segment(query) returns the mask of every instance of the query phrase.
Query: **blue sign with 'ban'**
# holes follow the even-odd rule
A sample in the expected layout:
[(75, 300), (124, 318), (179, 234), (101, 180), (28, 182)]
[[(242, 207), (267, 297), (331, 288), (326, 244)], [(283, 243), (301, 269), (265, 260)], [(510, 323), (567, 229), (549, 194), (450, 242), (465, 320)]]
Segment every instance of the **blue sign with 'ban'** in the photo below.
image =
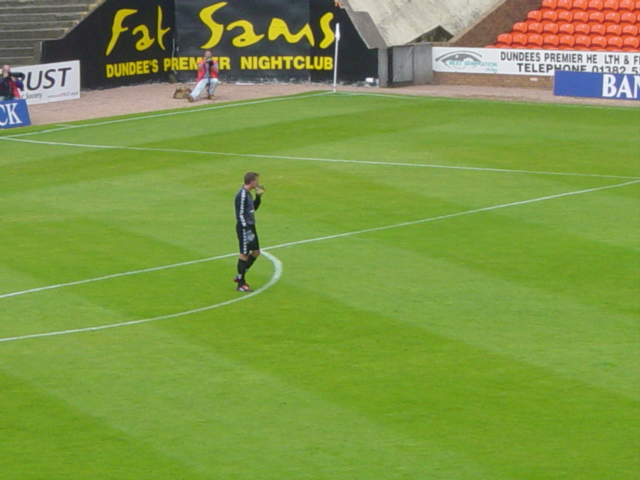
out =
[(0, 101), (0, 129), (27, 126), (31, 124), (26, 101), (22, 99), (16, 99), (18, 100)]
[(640, 75), (636, 74), (616, 74), (598, 73), (566, 71), (556, 70), (554, 78), (554, 95), (564, 96), (585, 97), (612, 99), (640, 100)]

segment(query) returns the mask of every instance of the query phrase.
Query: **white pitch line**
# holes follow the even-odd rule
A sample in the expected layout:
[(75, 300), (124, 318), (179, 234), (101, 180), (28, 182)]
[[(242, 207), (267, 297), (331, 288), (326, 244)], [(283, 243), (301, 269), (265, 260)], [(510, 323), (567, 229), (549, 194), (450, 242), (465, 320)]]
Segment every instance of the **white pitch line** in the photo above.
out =
[(562, 172), (548, 172), (480, 167), (458, 166), (430, 164), (353, 160), (310, 157), (302, 157), (256, 154), (177, 149), (118, 146), (56, 142), (33, 140), (11, 137), (0, 137), (1, 140), (32, 144), (56, 146), (62, 146), (78, 148), (153, 152), (158, 153), (171, 153), (195, 155), (204, 155), (252, 158), (271, 160), (285, 160), (311, 162), (333, 163), (367, 165), (384, 166), (392, 166), (422, 168), (504, 173), (580, 177), (622, 179), (640, 179), (640, 177)]
[(577, 103), (544, 101), (510, 100), (504, 98), (478, 97), (461, 97), (438, 95), (437, 93), (426, 95), (406, 93), (408, 94), (394, 94), (362, 92), (345, 92), (336, 92), (343, 96), (362, 96), (383, 97), (395, 99), (428, 99), (436, 101), (457, 103), (458, 102), (484, 102), (499, 103), (511, 105), (537, 106), (563, 108), (580, 108), (624, 110), (630, 110), (630, 108), (635, 108), (633, 102), (629, 102), (628, 106), (614, 105), (601, 105)]
[(71, 129), (75, 129), (129, 122), (134, 121), (188, 114), (192, 114), (214, 110), (224, 109), (247, 106), (280, 101), (303, 99), (319, 96), (330, 95), (332, 92), (315, 92), (305, 95), (295, 95), (263, 99), (238, 103), (237, 102), (225, 104), (220, 104), (202, 108), (194, 108), (175, 110), (169, 112), (152, 114), (113, 120), (108, 120), (99, 122), (77, 125), (64, 125), (60, 128), (56, 128), (42, 131), (30, 132), (2, 137), (7, 139), (55, 132)]
[(144, 273), (185, 266), (211, 261), (235, 256), (238, 254), (228, 254), (224, 255), (173, 264), (155, 267), (127, 272), (112, 274), (94, 278), (53, 285), (5, 294), (0, 295), (0, 300), (6, 298), (55, 289), (72, 286), (79, 285), (116, 278)]
[(253, 292), (246, 294), (240, 294), (241, 296), (227, 301), (199, 308), (167, 315), (150, 318), (112, 324), (91, 327), (57, 331), (3, 338), (0, 338), (0, 343), (37, 338), (65, 335), (86, 332), (90, 332), (120, 327), (129, 326), (180, 317), (211, 310), (245, 300), (263, 292), (275, 284), (281, 277), (283, 269), (282, 264), (279, 259), (263, 250), (263, 255), (269, 259), (274, 265), (274, 272), (269, 282)]
[[(540, 202), (558, 198), (588, 193), (640, 183), (640, 179), (631, 182), (564, 193), (504, 204), (487, 207), (413, 221), (333, 235), (291, 242), (270, 247), (269, 250), (322, 241), (409, 226), (435, 221), (516, 206)], [(4, 338), (0, 338), (0, 343), (20, 340), (101, 330), (144, 323), (188, 315), (214, 309), (249, 298), (262, 292), (269, 288), (280, 279), (282, 272), (282, 263), (274, 256), (263, 250), (263, 254), (274, 264), (274, 273), (269, 282), (257, 290), (247, 295), (217, 304), (191, 310), (158, 317), (93, 327), (36, 334)], [(229, 257), (236, 254), (225, 255), (170, 265), (111, 275), (81, 281), (49, 286), (3, 295), (0, 299), (8, 297), (68, 286), (98, 281), (106, 279), (171, 268), (214, 260)]]
[[(378, 227), (314, 238), (295, 241), (268, 247), (269, 250), (322, 241), (387, 230), (447, 219), (522, 205), (540, 202), (558, 198), (588, 193), (640, 183), (640, 179), (625, 183), (563, 193), (542, 197), (486, 207), (433, 217)], [(108, 275), (82, 280), (34, 288), (26, 290), (13, 292), (0, 295), (0, 300), (6, 298), (89, 283), (122, 277), (202, 263), (236, 256), (236, 253), (222, 255), (155, 267)]]
[(558, 194), (532, 199), (487, 207), (434, 217), (385, 226), (338, 234), (287, 243), (269, 247), (271, 250), (279, 248), (345, 237), (362, 234), (375, 232), (415, 225), (478, 213), (485, 212), (511, 207), (540, 202), (558, 198), (594, 192), (608, 189), (617, 188), (634, 184), (640, 183), (640, 180), (635, 180), (626, 183), (606, 186)]

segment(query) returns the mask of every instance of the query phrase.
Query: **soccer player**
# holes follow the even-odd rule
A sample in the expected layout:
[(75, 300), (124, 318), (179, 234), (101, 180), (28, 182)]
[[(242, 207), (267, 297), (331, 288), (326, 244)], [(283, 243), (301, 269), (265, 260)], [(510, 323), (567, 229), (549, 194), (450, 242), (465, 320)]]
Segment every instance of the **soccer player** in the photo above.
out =
[[(246, 273), (257, 259), (260, 254), (260, 250), (259, 241), (255, 225), (255, 212), (259, 207), (261, 203), (261, 199), (264, 189), (259, 183), (259, 174), (254, 172), (247, 172), (244, 177), (244, 184), (235, 195), (236, 230), (239, 243), (239, 257), (237, 267), (237, 274), (233, 281), (237, 283), (237, 291), (242, 292), (252, 292), (245, 279)], [(255, 190), (255, 200), (251, 195), (251, 190)]]

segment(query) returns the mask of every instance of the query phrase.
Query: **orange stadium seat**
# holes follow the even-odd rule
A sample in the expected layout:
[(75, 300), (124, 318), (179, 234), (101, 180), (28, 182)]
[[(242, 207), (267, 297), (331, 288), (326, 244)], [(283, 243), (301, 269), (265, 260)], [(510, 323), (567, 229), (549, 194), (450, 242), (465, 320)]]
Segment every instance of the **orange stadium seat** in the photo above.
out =
[(558, 18), (557, 23), (560, 24), (567, 23), (571, 23), (573, 18), (573, 13), (570, 11), (560, 11), (558, 14)]
[(640, 1), (636, 1), (635, 6), (634, 12), (637, 14), (640, 14)]
[(587, 7), (587, 12), (600, 11), (604, 10), (603, 9), (603, 1), (601, 0), (589, 0)]
[(607, 26), (605, 25), (619, 24), (620, 22), (620, 15), (618, 12), (610, 11), (605, 14), (604, 25)]
[(526, 23), (540, 23), (542, 19), (542, 12), (538, 10), (532, 10), (527, 13), (525, 20)]
[(591, 38), (585, 35), (580, 35), (575, 38), (574, 48), (577, 50), (589, 50), (591, 45)]
[(619, 6), (618, 0), (606, 0), (603, 5), (603, 12), (613, 11), (617, 13)]
[(591, 25), (596, 24), (603, 24), (604, 22), (604, 14), (599, 11), (589, 12), (589, 19), (588, 23)]
[(541, 11), (550, 10), (555, 10), (557, 5), (557, 0), (543, 0), (542, 4), (540, 8)]
[(580, 24), (575, 27), (574, 32), (575, 36), (582, 35), (589, 35), (591, 27), (587, 24)]
[(565, 50), (565, 49), (569, 50), (574, 48), (575, 43), (575, 39), (573, 35), (563, 35), (559, 37), (559, 41), (558, 48), (561, 49)]
[(512, 36), (512, 42), (511, 44), (512, 48), (525, 48), (528, 39), (527, 35), (520, 33), (517, 34)]
[(635, 9), (635, 4), (633, 0), (621, 0), (619, 4), (618, 12), (633, 12)]
[(623, 25), (622, 28), (621, 33), (621, 37), (625, 38), (626, 37), (638, 37), (639, 31), (638, 27), (635, 25)]
[(589, 15), (589, 14), (583, 11), (578, 11), (573, 14), (572, 24), (588, 23)]
[(519, 33), (526, 33), (528, 27), (527, 23), (522, 22), (519, 22), (515, 23), (512, 29), (512, 33), (516, 34)]
[(623, 45), (622, 50), (625, 51), (638, 51), (640, 47), (640, 40), (636, 37), (626, 37), (623, 41)]
[(605, 37), (606, 36), (607, 38), (614, 37), (621, 37), (622, 35), (622, 27), (619, 25), (610, 25), (606, 27)]
[(586, 0), (574, 0), (572, 6), (572, 10), (575, 11), (586, 11), (588, 5), (588, 1)]
[(572, 0), (558, 0), (557, 3), (556, 10), (559, 14), (562, 11), (567, 11), (571, 10), (572, 4)]
[(552, 34), (557, 35), (559, 30), (559, 27), (557, 23), (548, 23), (543, 25), (543, 29), (542, 33), (545, 34)]
[(614, 11), (612, 12), (617, 12), (619, 7), (619, 4), (617, 0), (606, 0), (603, 5), (603, 12)]
[(574, 35), (575, 29), (574, 25), (570, 24), (561, 24), (558, 30), (558, 35), (569, 35), (573, 36)]
[(591, 37), (591, 44), (590, 49), (593, 50), (599, 50), (597, 51), (605, 50), (607, 45), (607, 40), (605, 37), (601, 36)]
[(630, 24), (636, 25), (636, 16), (634, 13), (630, 12), (626, 12), (621, 15), (620, 22), (621, 25)]
[(558, 15), (556, 11), (549, 10), (542, 13), (542, 23), (555, 23), (557, 20)]
[(592, 38), (598, 36), (606, 36), (606, 28), (604, 25), (600, 24), (595, 24), (590, 26), (590, 29), (589, 34)]
[(543, 27), (544, 26), (540, 23), (532, 23), (528, 25), (527, 32), (529, 34), (538, 34), (542, 33)]
[(547, 49), (557, 49), (559, 44), (559, 37), (555, 35), (545, 35), (543, 41), (542, 48)]
[(499, 48), (507, 48), (511, 46), (512, 39), (512, 35), (508, 33), (503, 33), (497, 37), (497, 42), (496, 40), (495, 46)]
[(621, 51), (623, 47), (623, 39), (620, 37), (611, 37), (607, 39), (607, 44), (606, 49), (609, 51)]
[(528, 35), (527, 41), (525, 46), (530, 49), (538, 49), (542, 47), (543, 42), (543, 38), (541, 35), (537, 34), (531, 34), (533, 35)]

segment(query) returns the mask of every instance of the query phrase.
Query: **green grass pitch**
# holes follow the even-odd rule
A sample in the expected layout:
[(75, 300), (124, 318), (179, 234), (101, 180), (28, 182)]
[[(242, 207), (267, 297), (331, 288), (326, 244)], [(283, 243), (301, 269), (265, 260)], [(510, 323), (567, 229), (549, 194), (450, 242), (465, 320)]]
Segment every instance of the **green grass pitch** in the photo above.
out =
[[(640, 476), (640, 109), (505, 103), (377, 95), (315, 93), (281, 98), (0, 132), (0, 477), (4, 480), (148, 479), (225, 480), (431, 480), (627, 480)], [(258, 171), (267, 190), (256, 220), (264, 252), (247, 277), (257, 294), (244, 296), (234, 290), (237, 244), (232, 200), (248, 170)]]

